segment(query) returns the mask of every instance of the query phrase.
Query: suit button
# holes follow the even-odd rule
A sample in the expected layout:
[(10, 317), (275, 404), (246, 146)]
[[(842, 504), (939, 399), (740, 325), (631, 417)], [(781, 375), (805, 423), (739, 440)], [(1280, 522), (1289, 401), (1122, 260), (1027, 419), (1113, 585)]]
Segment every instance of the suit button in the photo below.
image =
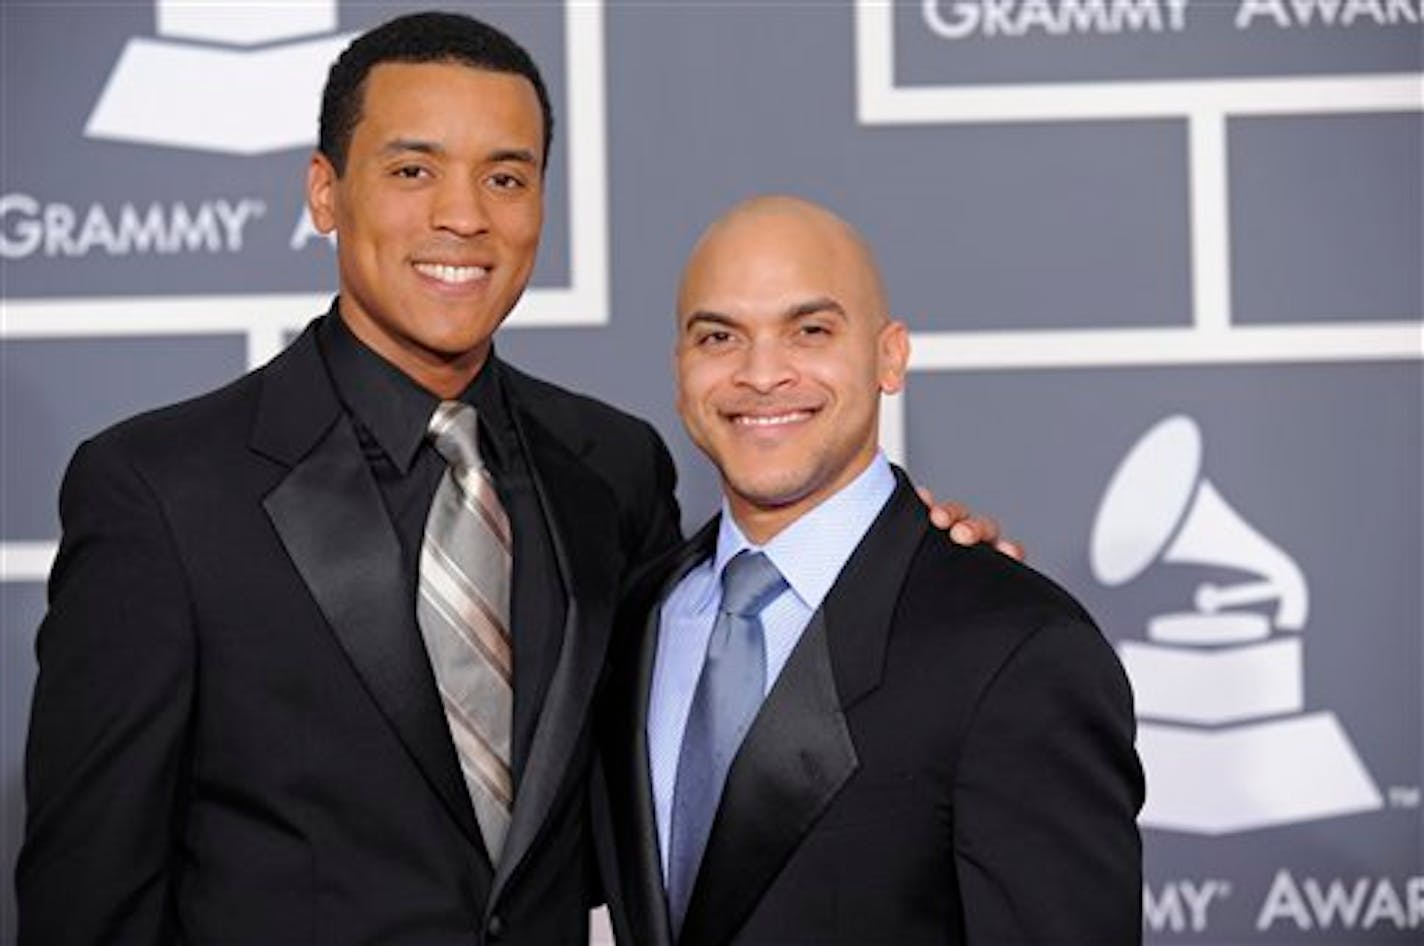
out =
[(501, 938), (505, 932), (505, 925), (502, 919), (499, 915), (493, 915), (490, 919), (487, 928), (488, 939), (493, 940)]

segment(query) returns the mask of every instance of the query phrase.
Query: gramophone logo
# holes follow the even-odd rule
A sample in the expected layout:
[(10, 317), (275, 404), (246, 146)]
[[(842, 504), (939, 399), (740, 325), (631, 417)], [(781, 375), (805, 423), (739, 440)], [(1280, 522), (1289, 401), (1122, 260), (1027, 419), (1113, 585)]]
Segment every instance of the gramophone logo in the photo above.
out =
[(1091, 564), (1096, 578), (1107, 586), (1123, 585), (1161, 562), (1238, 569), (1252, 576), (1235, 585), (1200, 584), (1188, 611), (1156, 615), (1147, 622), (1146, 641), (1123, 640), (1118, 651), (1135, 689), (1139, 720), (1138, 748), (1147, 774), (1148, 792), (1140, 823), (1147, 827), (1216, 835), (1380, 808), (1382, 797), (1336, 716), (1328, 711), (1306, 711), (1303, 689), (1302, 636), (1309, 612), (1309, 589), (1296, 562), (1235, 512), (1202, 474), (1202, 437), (1194, 420), (1180, 414), (1157, 423), (1131, 450), (1115, 472), (1098, 509), (1091, 540)]
[(351, 35), (329, 35), (336, 27), (336, 1), (277, 3), (236, 3), (231, 0), (155, 0), (157, 38), (130, 37), (86, 123), (85, 136), (225, 154), (256, 155), (312, 144), (319, 99), (328, 65), (350, 41)]

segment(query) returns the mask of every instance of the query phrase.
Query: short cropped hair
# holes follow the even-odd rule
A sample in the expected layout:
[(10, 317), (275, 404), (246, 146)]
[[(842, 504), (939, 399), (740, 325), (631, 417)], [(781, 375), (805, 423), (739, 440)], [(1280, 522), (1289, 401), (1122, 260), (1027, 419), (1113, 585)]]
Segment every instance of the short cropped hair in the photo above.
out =
[(361, 117), (365, 80), (374, 66), (384, 62), (415, 63), (454, 63), (492, 72), (521, 75), (533, 83), (543, 118), (545, 165), (553, 138), (554, 118), (547, 90), (539, 70), (527, 51), (503, 31), (466, 15), (437, 12), (420, 12), (395, 18), (357, 37), (331, 65), (323, 94), (319, 126), (318, 150), (330, 161), (338, 176), (344, 173), (350, 142)]

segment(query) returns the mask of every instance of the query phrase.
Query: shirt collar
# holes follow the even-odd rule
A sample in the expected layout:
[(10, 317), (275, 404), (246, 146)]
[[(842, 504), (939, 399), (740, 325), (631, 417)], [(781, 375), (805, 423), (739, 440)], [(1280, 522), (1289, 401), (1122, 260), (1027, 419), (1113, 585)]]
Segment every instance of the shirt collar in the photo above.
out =
[[(338, 395), (349, 412), (367, 429), (385, 454), (403, 472), (408, 472), (425, 439), (429, 420), (440, 400), (359, 340), (335, 312), (318, 326), (318, 340)], [(483, 367), (458, 399), (475, 407), (486, 435), (481, 450), (493, 449), (494, 456), (484, 455), (485, 463), (496, 469), (503, 467), (508, 449), (504, 437), (509, 425), (493, 347)]]
[(719, 592), (722, 570), (735, 555), (744, 550), (765, 552), (809, 611), (818, 609), (854, 550), (894, 491), (895, 479), (887, 459), (878, 450), (870, 464), (848, 484), (782, 530), (765, 545), (759, 547), (746, 538), (736, 523), (724, 497), (715, 554), (711, 564), (716, 580), (708, 584), (708, 596), (694, 605), (699, 609), (710, 607)]

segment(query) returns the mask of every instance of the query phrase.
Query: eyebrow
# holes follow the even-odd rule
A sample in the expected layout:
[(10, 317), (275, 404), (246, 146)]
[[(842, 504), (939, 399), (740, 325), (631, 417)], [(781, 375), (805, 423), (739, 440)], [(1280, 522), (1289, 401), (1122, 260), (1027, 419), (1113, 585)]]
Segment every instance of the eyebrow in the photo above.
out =
[(414, 152), (424, 154), (435, 155), (444, 153), (445, 148), (436, 142), (419, 139), (395, 138), (385, 143), (381, 149), (381, 153), (392, 155), (404, 152)]
[(534, 164), (538, 163), (535, 153), (529, 149), (513, 148), (515, 149), (499, 149), (487, 155), (487, 160), (495, 163), (508, 162)]
[[(445, 146), (437, 142), (421, 139), (396, 138), (387, 142), (381, 149), (382, 153), (392, 155), (408, 152), (437, 156), (447, 153)], [(535, 153), (531, 149), (515, 148), (503, 148), (494, 150), (485, 156), (486, 161), (495, 163), (512, 162), (529, 164), (533, 165), (538, 163)]]
[(683, 322), (683, 328), (688, 329), (699, 323), (709, 323), (726, 326), (735, 326), (735, 320), (729, 316), (718, 312), (707, 310), (697, 310), (687, 315)]
[[(782, 317), (784, 321), (792, 321), (810, 315), (822, 313), (834, 313), (843, 318), (847, 318), (846, 310), (838, 301), (828, 296), (822, 296), (797, 303), (785, 310)], [(696, 310), (688, 314), (683, 323), (683, 328), (688, 329), (699, 323), (709, 323), (725, 326), (734, 326), (738, 324), (737, 320), (731, 316), (714, 310)]]
[(786, 319), (791, 320), (808, 315), (829, 312), (837, 314), (844, 318), (847, 314), (843, 306), (833, 298), (828, 296), (821, 296), (792, 306), (786, 313)]

